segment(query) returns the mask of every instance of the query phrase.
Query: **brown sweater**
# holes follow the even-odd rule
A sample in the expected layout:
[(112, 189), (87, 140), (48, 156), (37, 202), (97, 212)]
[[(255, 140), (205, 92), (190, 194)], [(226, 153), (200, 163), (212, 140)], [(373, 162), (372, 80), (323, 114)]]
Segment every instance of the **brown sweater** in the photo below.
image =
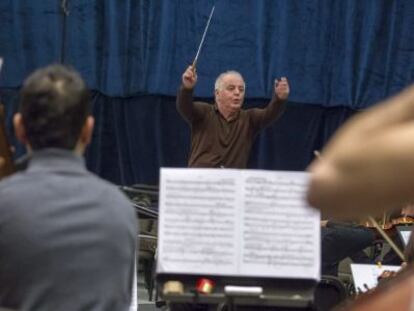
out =
[(242, 168), (246, 167), (250, 152), (254, 139), (260, 130), (275, 121), (281, 113), (284, 101), (278, 100), (274, 97), (268, 105), (264, 108), (254, 108), (240, 111), (237, 117), (230, 121), (226, 121), (220, 113), (216, 105), (200, 102), (193, 102), (193, 94), (192, 90), (187, 90), (181, 86), (177, 95), (177, 109), (181, 115), (189, 124), (191, 128), (191, 149), (188, 164), (189, 167), (213, 167)]

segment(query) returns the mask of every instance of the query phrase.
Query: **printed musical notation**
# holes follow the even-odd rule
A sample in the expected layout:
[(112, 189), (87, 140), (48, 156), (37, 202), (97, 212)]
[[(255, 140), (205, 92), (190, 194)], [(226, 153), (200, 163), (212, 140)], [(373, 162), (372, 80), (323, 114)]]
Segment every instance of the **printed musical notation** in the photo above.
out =
[(279, 274), (282, 269), (286, 276), (302, 277), (305, 273), (309, 277), (309, 273), (314, 267), (312, 278), (317, 278), (318, 271), (315, 267), (319, 266), (320, 256), (318, 252), (320, 248), (319, 218), (318, 213), (306, 206), (304, 196), (308, 181), (306, 173), (287, 172), (245, 171), (244, 198), (242, 224), (242, 262), (245, 269), (252, 272), (256, 275)]
[(305, 205), (304, 196), (307, 185), (307, 174), (295, 172), (277, 172), (249, 170), (193, 169), (161, 169), (159, 237), (157, 272), (196, 274), (230, 275), (276, 277), (298, 277), (318, 279), (320, 268), (320, 244), (319, 213)]

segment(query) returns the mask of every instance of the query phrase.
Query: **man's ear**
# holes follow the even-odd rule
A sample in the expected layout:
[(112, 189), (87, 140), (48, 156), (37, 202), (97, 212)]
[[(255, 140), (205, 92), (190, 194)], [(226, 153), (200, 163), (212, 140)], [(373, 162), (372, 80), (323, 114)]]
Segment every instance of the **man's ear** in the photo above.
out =
[(215, 93), (215, 100), (217, 104), (217, 98), (218, 98), (220, 93), (219, 89), (216, 89), (214, 93)]
[(81, 132), (80, 141), (81, 141), (83, 145), (87, 146), (90, 142), (92, 138), (92, 136), (94, 125), (94, 119), (92, 116), (88, 116), (85, 121), (84, 125)]
[(13, 122), (15, 133), (15, 135), (19, 141), (21, 143), (25, 145), (29, 145), (29, 142), (26, 135), (26, 130), (24, 125), (23, 120), (21, 113), (16, 113), (13, 118)]

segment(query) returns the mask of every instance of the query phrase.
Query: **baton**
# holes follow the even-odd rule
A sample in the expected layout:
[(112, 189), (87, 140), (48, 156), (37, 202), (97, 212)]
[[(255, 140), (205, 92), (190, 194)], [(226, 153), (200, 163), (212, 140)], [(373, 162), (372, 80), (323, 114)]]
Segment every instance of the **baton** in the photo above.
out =
[(198, 59), (201, 49), (204, 43), (205, 38), (210, 24), (213, 14), (214, 14), (215, 6), (213, 6), (211, 11), (205, 28), (203, 33), (202, 38), (197, 51), (196, 55), (192, 64), (193, 69), (195, 69)]

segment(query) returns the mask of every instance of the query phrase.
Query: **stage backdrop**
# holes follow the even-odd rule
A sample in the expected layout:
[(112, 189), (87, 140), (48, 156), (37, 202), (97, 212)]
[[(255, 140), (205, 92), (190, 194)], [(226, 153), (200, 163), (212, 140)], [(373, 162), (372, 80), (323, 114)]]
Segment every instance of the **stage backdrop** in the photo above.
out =
[[(287, 76), (291, 86), (291, 95), (286, 112), (280, 120), (258, 137), (251, 156), (249, 167), (269, 169), (304, 170), (312, 158), (313, 150), (320, 149), (340, 124), (356, 111), (366, 108), (395, 93), (412, 82), (414, 71), (414, 1), (342, 0), (202, 0), (67, 0), (68, 16), (62, 15), (61, 0), (0, 0), (0, 55), (6, 59), (0, 78), (0, 95), (10, 117), (17, 106), (19, 89), (25, 76), (37, 67), (56, 62), (68, 64), (79, 70), (93, 91), (94, 116), (98, 119), (93, 141), (87, 153), (87, 162), (90, 169), (103, 177), (120, 184), (143, 183), (157, 183), (159, 166), (185, 166), (189, 147), (189, 129), (175, 110), (174, 98), (183, 70), (192, 62), (211, 8), (215, 4), (215, 12), (198, 65), (199, 81), (195, 92), (196, 96), (212, 101), (214, 79), (220, 72), (230, 69), (238, 70), (244, 75), (247, 85), (246, 107), (265, 105), (270, 97), (273, 81), (276, 77)], [(17, 156), (24, 151), (18, 145)]]

